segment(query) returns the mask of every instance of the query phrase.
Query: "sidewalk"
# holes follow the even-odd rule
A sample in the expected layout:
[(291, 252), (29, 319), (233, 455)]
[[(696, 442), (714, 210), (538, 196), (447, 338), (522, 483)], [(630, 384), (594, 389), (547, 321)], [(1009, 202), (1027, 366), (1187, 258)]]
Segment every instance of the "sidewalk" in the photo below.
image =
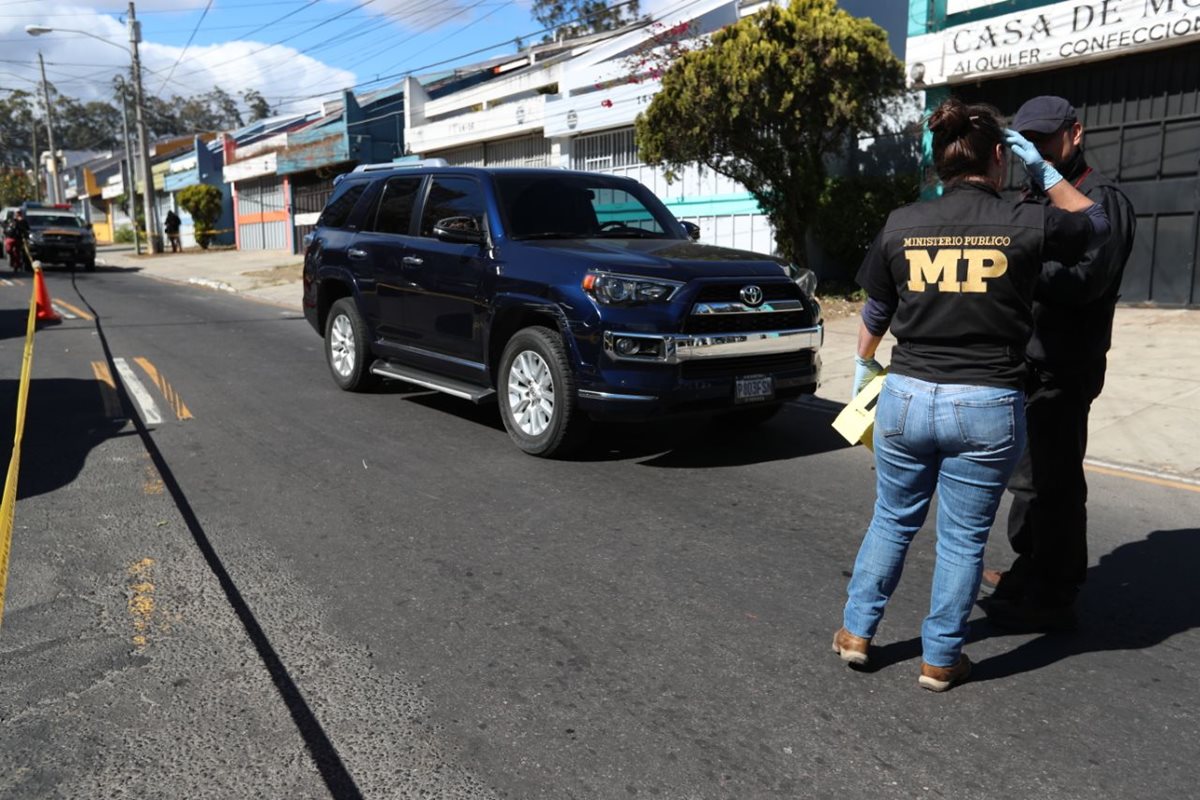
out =
[(97, 265), (139, 269), (145, 275), (175, 282), (196, 284), (210, 289), (236, 293), (301, 312), (301, 272), (303, 257), (283, 251), (191, 250), (179, 254), (137, 255), (131, 245), (98, 248)]
[[(1121, 467), (1160, 473), (1200, 484), (1200, 428), (1191, 421), (1200, 411), (1200, 374), (1184, 359), (1200, 351), (1200, 310), (1118, 308), (1104, 391), (1093, 407), (1090, 422), (1089, 461), (1097, 466)], [(103, 266), (134, 267), (151, 277), (233, 292), (300, 312), (300, 271), (303, 257), (280, 251), (248, 252), (229, 250), (137, 257), (130, 248), (102, 248), (97, 261)], [(823, 384), (817, 395), (842, 404), (850, 391), (858, 316), (827, 318), (823, 360)], [(889, 336), (881, 347), (879, 361), (889, 362), (892, 341)]]

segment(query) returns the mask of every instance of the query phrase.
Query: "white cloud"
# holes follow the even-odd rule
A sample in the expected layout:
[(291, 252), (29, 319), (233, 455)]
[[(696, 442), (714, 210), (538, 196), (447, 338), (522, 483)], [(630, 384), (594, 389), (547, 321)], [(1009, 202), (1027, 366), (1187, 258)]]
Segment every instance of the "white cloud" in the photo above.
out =
[[(112, 76), (129, 73), (128, 33), (124, 24), (101, 11), (124, 11), (126, 3), (100, 2), (87, 8), (54, 1), (6, 6), (0, 25), (0, 86), (35, 91), (40, 87), (37, 57), (39, 50), (45, 59), (47, 78), (62, 93), (85, 101), (112, 99)], [(143, 40), (140, 46), (144, 90), (149, 94), (186, 96), (206, 92), (218, 86), (236, 97), (248, 89), (256, 89), (269, 99), (333, 92), (356, 83), (355, 73), (323, 63), (287, 45), (269, 46), (270, 42), (233, 41), (214, 45), (189, 47), (166, 87), (163, 82), (182, 52), (182, 47), (155, 42), (154, 25), (175, 15), (141, 16)], [(179, 10), (180, 0), (140, 0), (138, 10)], [(56, 31), (35, 37), (25, 34), (26, 25), (46, 25)], [(186, 7), (191, 20), (198, 7), (190, 3)], [(288, 109), (313, 106), (311, 102), (289, 105)]]

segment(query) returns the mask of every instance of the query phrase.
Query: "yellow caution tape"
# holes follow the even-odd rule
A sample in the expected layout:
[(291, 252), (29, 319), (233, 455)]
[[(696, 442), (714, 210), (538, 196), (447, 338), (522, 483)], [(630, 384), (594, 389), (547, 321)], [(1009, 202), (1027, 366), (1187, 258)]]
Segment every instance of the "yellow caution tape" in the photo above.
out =
[(873, 450), (872, 438), (876, 404), (884, 383), (885, 374), (881, 374), (872, 379), (863, 389), (842, 411), (833, 422), (834, 429), (853, 445), (860, 443), (864, 444), (868, 450)]
[(36, 286), (31, 293), (30, 304), (19, 385), (14, 443), (6, 477), (0, 509), (0, 624), (3, 620), (4, 602), (12, 537), (22, 439), (25, 421), (32, 362), (34, 335), (37, 307)]

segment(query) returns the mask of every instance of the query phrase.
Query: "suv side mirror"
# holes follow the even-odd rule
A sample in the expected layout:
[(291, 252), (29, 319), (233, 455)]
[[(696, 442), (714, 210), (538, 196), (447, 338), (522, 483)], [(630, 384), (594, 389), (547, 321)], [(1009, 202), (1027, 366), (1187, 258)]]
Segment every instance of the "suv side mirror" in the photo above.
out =
[(688, 221), (681, 221), (681, 223), (691, 240), (699, 240), (701, 233), (700, 226), (695, 223)]
[(433, 228), (433, 235), (442, 241), (472, 244), (484, 244), (485, 236), (476, 219), (468, 216), (456, 216), (441, 219), (436, 222)]

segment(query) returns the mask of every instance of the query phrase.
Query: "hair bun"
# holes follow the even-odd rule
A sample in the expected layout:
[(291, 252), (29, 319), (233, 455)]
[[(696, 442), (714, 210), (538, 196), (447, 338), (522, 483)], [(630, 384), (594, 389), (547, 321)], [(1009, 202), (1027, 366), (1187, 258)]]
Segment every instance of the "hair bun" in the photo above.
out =
[(931, 132), (938, 133), (957, 138), (967, 133), (971, 125), (970, 111), (958, 98), (949, 98), (940, 105), (931, 115), (929, 121), (929, 128)]

